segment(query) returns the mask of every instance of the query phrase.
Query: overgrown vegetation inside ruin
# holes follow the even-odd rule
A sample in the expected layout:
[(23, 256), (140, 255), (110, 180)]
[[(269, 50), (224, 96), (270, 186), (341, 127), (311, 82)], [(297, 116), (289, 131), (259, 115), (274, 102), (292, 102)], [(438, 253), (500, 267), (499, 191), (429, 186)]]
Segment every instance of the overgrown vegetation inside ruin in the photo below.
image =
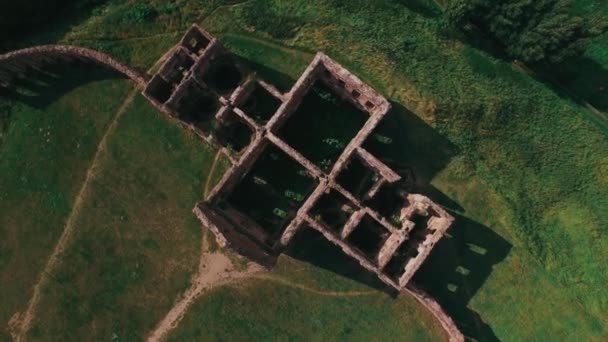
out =
[(299, 151), (307, 158), (324, 171), (329, 171), (346, 146), (363, 126), (369, 117), (369, 115), (348, 102), (339, 98), (337, 94), (320, 81), (316, 81), (304, 98), (301, 104), (286, 122), (279, 132), (279, 136), (292, 147)]
[(337, 182), (352, 194), (362, 201), (365, 196), (379, 178), (379, 175), (364, 164), (359, 158), (356, 157), (351, 159), (347, 167), (338, 175)]
[(212, 63), (209, 69), (205, 74), (203, 81), (212, 88), (216, 90), (221, 95), (228, 95), (242, 82), (244, 75), (235, 65), (229, 56), (220, 56), (216, 61)]
[(350, 243), (366, 255), (370, 260), (374, 260), (376, 256), (379, 252), (382, 245), (389, 235), (389, 231), (371, 217), (365, 216), (359, 224), (349, 236), (347, 241)]
[(317, 183), (306, 171), (303, 167), (285, 153), (272, 145), (269, 145), (245, 177), (230, 195), (227, 201), (237, 209), (250, 217), (272, 236), (277, 239), (286, 226), (295, 216), (297, 210), (306, 198), (314, 189)]
[(340, 234), (342, 229), (350, 217), (356, 209), (351, 201), (350, 201), (337, 191), (331, 190), (330, 192), (322, 195), (311, 211), (312, 218), (324, 224), (332, 230), (338, 235)]
[(229, 149), (236, 152), (240, 152), (249, 145), (253, 138), (253, 130), (242, 121), (236, 118), (236, 114), (232, 113), (231, 117), (228, 118), (226, 122), (217, 126), (213, 134), (223, 146), (225, 146)]
[(276, 112), (281, 104), (280, 100), (274, 96), (264, 88), (258, 84), (256, 84), (254, 89), (241, 106), (241, 109), (250, 117), (257, 121), (260, 125), (264, 125)]

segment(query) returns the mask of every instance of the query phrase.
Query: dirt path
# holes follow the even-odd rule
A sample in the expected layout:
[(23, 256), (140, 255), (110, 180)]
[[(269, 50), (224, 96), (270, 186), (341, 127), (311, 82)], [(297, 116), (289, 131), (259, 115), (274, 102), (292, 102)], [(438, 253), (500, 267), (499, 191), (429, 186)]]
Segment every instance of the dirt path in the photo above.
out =
[(274, 282), (282, 285), (291, 287), (324, 296), (339, 297), (353, 297), (373, 295), (379, 292), (375, 290), (361, 291), (327, 291), (314, 288), (303, 285), (278, 276), (274, 276), (266, 274), (261, 273), (259, 274), (251, 275), (250, 278), (259, 279)]
[(24, 337), (29, 330), (39, 302), (41, 288), (45, 287), (49, 279), (49, 274), (53, 271), (74, 231), (76, 219), (81, 209), (89, 189), (89, 185), (95, 174), (99, 165), (100, 156), (104, 153), (107, 147), (107, 139), (115, 129), (119, 118), (133, 99), (137, 92), (137, 88), (133, 88), (127, 95), (116, 112), (113, 119), (101, 139), (97, 147), (97, 150), (86, 173), (85, 179), (76, 195), (72, 209), (66, 221), (65, 227), (46, 264), (39, 277), (38, 281), (34, 287), (32, 296), (26, 310), (23, 314), (18, 315), (20, 324), (13, 322), (13, 327), (19, 326), (18, 332), (11, 334), (16, 341), (22, 341)]
[(147, 338), (148, 342), (162, 341), (166, 337), (169, 332), (176, 328), (187, 312), (190, 306), (200, 297), (212, 289), (226, 285), (232, 284), (239, 279), (256, 279), (273, 282), (324, 296), (341, 297), (353, 297), (371, 295), (378, 293), (374, 290), (364, 291), (352, 291), (344, 292), (320, 290), (290, 281), (281, 277), (268, 275), (263, 267), (253, 263), (249, 264), (246, 270), (242, 271), (235, 270), (234, 265), (228, 257), (220, 252), (209, 253), (206, 238), (206, 234), (204, 234), (202, 244), (202, 252), (197, 273), (193, 278), (191, 286), (157, 325)]
[[(49, 280), (49, 275), (55, 268), (70, 239), (73, 235), (75, 228), (75, 224), (87, 195), (91, 181), (96, 175), (101, 155), (106, 151), (108, 138), (114, 131), (120, 118), (134, 98), (138, 91), (137, 84), (125, 97), (116, 112), (112, 120), (100, 140), (96, 152), (86, 173), (85, 178), (74, 200), (74, 203), (66, 221), (63, 231), (45, 265), (33, 289), (33, 293), (25, 311), (15, 313), (8, 323), (10, 333), (13, 339), (18, 342), (23, 341), (30, 328), (40, 300), (41, 289), (45, 287)], [(150, 69), (151, 70), (167, 58), (168, 54), (164, 54)]]
[(203, 234), (201, 248), (202, 252), (197, 273), (193, 278), (191, 286), (171, 309), (167, 314), (157, 325), (147, 339), (147, 341), (160, 341), (172, 330), (177, 326), (196, 299), (206, 292), (214, 288), (231, 283), (239, 279), (249, 277), (256, 273), (264, 271), (262, 267), (254, 263), (250, 263), (245, 271), (236, 271), (234, 265), (228, 257), (220, 252), (209, 253), (206, 238), (207, 234)]

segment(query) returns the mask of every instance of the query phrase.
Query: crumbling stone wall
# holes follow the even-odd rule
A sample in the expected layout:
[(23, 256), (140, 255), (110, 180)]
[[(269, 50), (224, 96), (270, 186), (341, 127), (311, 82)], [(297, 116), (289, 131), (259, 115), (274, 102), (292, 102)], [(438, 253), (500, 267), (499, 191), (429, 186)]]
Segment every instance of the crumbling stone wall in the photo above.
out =
[[(323, 53), (317, 53), (313, 60), (293, 86), (287, 93), (281, 93), (272, 85), (258, 78), (236, 62), (214, 37), (194, 24), (185, 34), (158, 72), (148, 78), (107, 55), (93, 50), (73, 46), (49, 45), (20, 50), (0, 56), (0, 86), (9, 84), (17, 77), (23, 77), (29, 68), (41, 68), (44, 64), (57, 58), (86, 60), (107, 66), (129, 77), (142, 89), (142, 93), (157, 109), (219, 149), (228, 157), (232, 165), (211, 192), (208, 198), (197, 203), (193, 211), (199, 220), (214, 233), (220, 246), (233, 249), (244, 256), (269, 268), (273, 267), (277, 259), (300, 229), (314, 229), (386, 284), (398, 290), (410, 293), (437, 318), (450, 337), (450, 341), (464, 341), (463, 337), (452, 320), (433, 299), (408, 282), (453, 222), (453, 217), (427, 197), (415, 194), (402, 195), (403, 204), (396, 222), (394, 217), (389, 219), (365, 204), (365, 200), (373, 199), (381, 189), (394, 186), (401, 180), (401, 176), (363, 148), (363, 144), (390, 109), (390, 103), (378, 92)], [(262, 226), (227, 202), (227, 198), (248, 173), (265, 150), (271, 147), (276, 147), (299, 165), (317, 184), (276, 239), (272, 240)], [(278, 136), (279, 130), (295, 112), (316, 81), (324, 83), (340, 98), (370, 116), (355, 136), (344, 148), (328, 173), (323, 170)], [(355, 158), (379, 177), (360, 200), (335, 181)], [(322, 196), (334, 191), (349, 202), (345, 205), (350, 216), (342, 226), (330, 228), (311, 212)], [(246, 125), (252, 132), (248, 146), (238, 153), (220, 144), (216, 136), (217, 127), (234, 120)], [(265, 123), (258, 121), (245, 110), (244, 104), (252, 97), (256, 87), (260, 87), (281, 104)], [(360, 231), (366, 222), (370, 222), (382, 233), (382, 237), (375, 236), (381, 243), (377, 250), (367, 252), (349, 238)], [(228, 64), (239, 78), (225, 89), (219, 89), (207, 82), (213, 66), (217, 62)], [(202, 96), (210, 98), (211, 103), (201, 102)]]
[(411, 295), (430, 312), (437, 319), (448, 336), (450, 342), (464, 342), (465, 340), (464, 336), (458, 328), (453, 320), (441, 307), (439, 303), (423, 291), (415, 286), (409, 284), (405, 290), (405, 291)]
[[(301, 76), (287, 93), (281, 93), (276, 88), (245, 70), (243, 81), (230, 93), (221, 95), (205, 82), (211, 64), (221, 58), (229, 59), (229, 53), (207, 32), (194, 25), (186, 34), (172, 55), (148, 84), (143, 93), (163, 111), (187, 125), (210, 143), (219, 145), (212, 129), (206, 131), (187, 122), (179, 104), (195, 90), (205, 89), (216, 97), (220, 107), (213, 116), (218, 125), (226, 123), (228, 119), (239, 120), (251, 129), (252, 135), (249, 145), (239, 154), (227, 152), (233, 163), (206, 200), (199, 203), (194, 210), (198, 218), (215, 233), (220, 244), (233, 249), (270, 268), (298, 231), (307, 227), (316, 230), (388, 285), (402, 291), (432, 249), (454, 220), (447, 212), (424, 196), (411, 194), (404, 198), (399, 224), (384, 217), (335, 181), (355, 157), (379, 177), (364, 197), (371, 200), (382, 187), (389, 187), (401, 180), (401, 176), (362, 147), (365, 141), (390, 109), (390, 104), (382, 95), (323, 53), (318, 53)], [(316, 183), (314, 190), (304, 201), (278, 238), (274, 241), (255, 221), (226, 202), (232, 192), (248, 173), (261, 155), (270, 146), (276, 147), (296, 162)], [(279, 130), (296, 111), (305, 96), (317, 81), (324, 83), (340, 98), (370, 116), (355, 136), (344, 148), (329, 172), (324, 171), (277, 135)], [(316, 220), (310, 212), (321, 196), (333, 190), (350, 201), (353, 213), (338, 233)], [(253, 118), (243, 105), (253, 94), (255, 87), (261, 87), (280, 103), (274, 114), (264, 123)], [(350, 242), (350, 236), (361, 228), (365, 221), (375, 223), (386, 236), (382, 241), (380, 249), (369, 255)], [(169, 93), (162, 97), (158, 96), (158, 84), (169, 84)], [(424, 227), (417, 227), (412, 218), (425, 215)]]
[(135, 82), (138, 87), (143, 89), (147, 81), (145, 77), (135, 70), (129, 67), (110, 56), (101, 52), (82, 47), (62, 45), (43, 45), (10, 52), (0, 56), (0, 84), (9, 85), (15, 78), (26, 77), (25, 73), (29, 68), (40, 69), (46, 64), (59, 58), (64, 59), (76, 59), (89, 61), (106, 66), (123, 74)]

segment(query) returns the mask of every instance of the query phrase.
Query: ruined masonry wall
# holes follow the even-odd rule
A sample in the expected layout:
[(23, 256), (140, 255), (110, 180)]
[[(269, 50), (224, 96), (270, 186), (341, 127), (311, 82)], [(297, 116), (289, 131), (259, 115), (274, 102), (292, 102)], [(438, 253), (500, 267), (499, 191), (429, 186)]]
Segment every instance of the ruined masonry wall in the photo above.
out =
[(146, 86), (147, 79), (134, 69), (129, 67), (110, 56), (104, 53), (90, 49), (82, 47), (63, 45), (44, 45), (23, 49), (11, 52), (0, 56), (0, 69), (6, 68), (10, 70), (20, 71), (20, 65), (27, 64), (27, 59), (45, 58), (57, 56), (62, 57), (75, 58), (87, 60), (103, 65), (107, 66), (125, 75), (133, 81), (141, 90)]

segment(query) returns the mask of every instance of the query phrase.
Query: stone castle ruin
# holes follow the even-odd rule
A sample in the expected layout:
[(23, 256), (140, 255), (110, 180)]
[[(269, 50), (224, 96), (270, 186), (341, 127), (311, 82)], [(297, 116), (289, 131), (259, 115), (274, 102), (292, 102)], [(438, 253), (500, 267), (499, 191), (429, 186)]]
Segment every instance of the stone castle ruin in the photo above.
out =
[[(206, 200), (198, 203), (193, 210), (201, 222), (212, 230), (221, 246), (230, 248), (258, 263), (271, 268), (296, 234), (303, 229), (314, 229), (391, 287), (401, 291), (454, 220), (445, 210), (424, 196), (404, 193), (396, 195), (400, 204), (386, 217), (382, 201), (374, 201), (380, 192), (389, 191), (402, 180), (400, 176), (362, 146), (391, 107), (384, 97), (325, 54), (319, 52), (291, 89), (285, 94), (247, 70), (208, 33), (195, 25), (185, 34), (177, 48), (145, 87), (143, 94), (162, 111), (177, 119), (208, 142), (221, 148), (233, 163)], [(360, 123), (348, 141), (326, 138), (324, 142), (330, 151), (319, 161), (314, 150), (304, 151), (308, 141), (306, 135), (313, 136), (316, 132), (307, 130), (308, 126), (302, 122), (315, 116), (312, 112), (334, 109), (353, 116), (345, 118)], [(350, 183), (341, 180), (372, 173), (365, 185), (360, 179)], [(295, 178), (287, 188), (277, 178), (285, 178), (291, 173)], [(302, 139), (293, 139), (288, 133), (295, 130)], [(281, 198), (290, 203), (281, 209)], [(320, 102), (318, 106), (310, 106), (313, 101)], [(322, 102), (329, 102), (328, 109)]]
[(364, 148), (364, 142), (373, 138), (373, 131), (390, 109), (390, 103), (380, 94), (325, 54), (319, 52), (291, 89), (284, 93), (251, 72), (215, 38), (195, 24), (186, 33), (157, 72), (151, 76), (143, 75), (105, 54), (86, 48), (57, 45), (46, 45), (11, 52), (0, 56), (0, 86), (9, 87), (15, 79), (26, 77), (28, 70), (43, 70), (44, 65), (57, 59), (94, 61), (123, 73), (143, 89), (143, 94), (153, 105), (224, 153), (232, 164), (208, 197), (197, 204), (193, 211), (202, 223), (212, 230), (221, 246), (231, 248), (255, 262), (271, 268), (296, 234), (303, 229), (314, 229), (389, 286), (401, 291), (454, 220), (445, 210), (424, 196), (397, 191), (403, 178)]
[(281, 254), (299, 232), (309, 229), (315, 230), (391, 288), (408, 292), (434, 314), (453, 341), (465, 340), (454, 323), (434, 300), (408, 282), (453, 222), (453, 217), (427, 197), (406, 192), (401, 185), (407, 181), (366, 149), (366, 142), (374, 139), (383, 143), (390, 139), (372, 133), (390, 109), (390, 103), (380, 94), (325, 54), (319, 52), (288, 92), (283, 92), (256, 76), (205, 30), (194, 24), (173, 49), (158, 71), (152, 75), (144, 75), (103, 53), (86, 48), (61, 45), (46, 45), (24, 49), (0, 55), (0, 87), (11, 88), (16, 80), (27, 77), (29, 70), (43, 71), (45, 65), (58, 60), (82, 60), (106, 66), (129, 77), (155, 107), (220, 150), (231, 161), (231, 166), (207, 198), (197, 203), (193, 210), (199, 220), (215, 234), (218, 243), (268, 268), (272, 268)]

